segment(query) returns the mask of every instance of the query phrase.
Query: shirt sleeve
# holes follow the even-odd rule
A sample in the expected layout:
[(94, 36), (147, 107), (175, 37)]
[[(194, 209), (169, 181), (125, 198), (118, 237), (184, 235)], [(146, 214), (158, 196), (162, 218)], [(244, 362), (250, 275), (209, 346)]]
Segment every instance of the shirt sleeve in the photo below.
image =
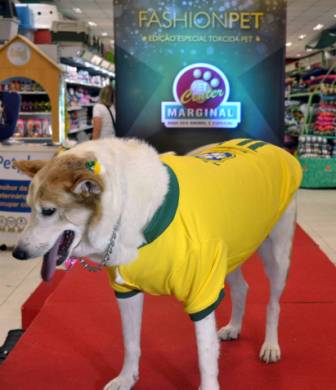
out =
[(132, 289), (116, 282), (117, 275), (117, 271), (116, 267), (111, 267), (107, 268), (109, 280), (110, 285), (114, 291), (117, 298), (120, 299), (129, 298), (141, 292), (141, 291), (134, 289)]
[(200, 321), (214, 311), (221, 302), (224, 297), (224, 285), (227, 268), (227, 260), (226, 251), (221, 242), (209, 241), (210, 242), (201, 243), (198, 255), (199, 260), (197, 263), (190, 290), (184, 302), (185, 310), (193, 321)]
[(101, 104), (98, 103), (94, 105), (93, 112), (93, 117), (98, 117), (102, 118), (103, 116), (103, 112), (104, 108), (106, 111), (106, 108)]

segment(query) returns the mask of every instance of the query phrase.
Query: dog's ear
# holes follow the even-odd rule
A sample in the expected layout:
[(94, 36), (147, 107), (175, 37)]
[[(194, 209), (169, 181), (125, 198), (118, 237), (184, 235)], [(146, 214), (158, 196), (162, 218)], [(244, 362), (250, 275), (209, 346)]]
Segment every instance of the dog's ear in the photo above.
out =
[(75, 182), (72, 188), (72, 192), (75, 194), (80, 195), (86, 197), (88, 197), (92, 195), (100, 195), (103, 190), (103, 185), (102, 181), (97, 178), (94, 178), (85, 177), (81, 178)]
[(13, 168), (17, 168), (25, 174), (30, 177), (34, 177), (37, 172), (45, 166), (48, 162), (48, 160), (15, 160), (13, 163)]

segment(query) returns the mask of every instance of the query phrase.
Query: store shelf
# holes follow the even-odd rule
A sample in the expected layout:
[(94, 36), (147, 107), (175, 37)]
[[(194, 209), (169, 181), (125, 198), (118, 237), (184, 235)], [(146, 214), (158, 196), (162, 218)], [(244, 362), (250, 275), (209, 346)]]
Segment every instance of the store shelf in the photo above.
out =
[(79, 107), (71, 107), (67, 109), (68, 112), (79, 111), (83, 109), (83, 107), (81, 106), (77, 106)]
[(323, 101), (332, 101), (336, 100), (336, 95), (322, 95), (321, 93), (321, 97)]
[(316, 133), (310, 133), (312, 134), (306, 133), (308, 134), (301, 134), (304, 136), (311, 136), (320, 137), (328, 139), (336, 139), (336, 136), (327, 135)]
[(51, 112), (20, 112), (19, 115), (22, 116), (36, 116), (47, 115), (51, 115)]
[(11, 91), (13, 92), (17, 92), (18, 94), (27, 95), (48, 95), (47, 92), (43, 91)]
[(296, 138), (300, 137), (300, 134), (297, 133), (285, 132), (285, 136), (286, 135), (293, 137), (297, 137)]
[(51, 142), (51, 137), (14, 137), (15, 140), (29, 142), (38, 142), (36, 143), (45, 142)]
[(93, 107), (94, 105), (94, 103), (86, 104), (80, 106), (74, 107), (69, 107), (67, 110), (68, 112), (79, 111), (86, 108)]
[(95, 84), (84, 83), (82, 82), (69, 80), (65, 80), (66, 84), (79, 86), (83, 86), (88, 87), (100, 89), (104, 87), (103, 86), (99, 86)]
[(77, 128), (69, 130), (68, 134), (74, 134), (79, 132), (88, 130), (93, 129), (93, 125), (86, 125), (88, 126), (84, 126)]

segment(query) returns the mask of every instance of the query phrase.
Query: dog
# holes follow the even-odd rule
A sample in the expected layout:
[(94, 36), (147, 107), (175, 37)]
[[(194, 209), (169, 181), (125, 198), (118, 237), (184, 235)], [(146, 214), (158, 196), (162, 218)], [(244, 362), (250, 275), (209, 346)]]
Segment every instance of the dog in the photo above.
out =
[[(281, 353), (278, 340), (279, 300), (286, 282), (296, 218), (296, 193), (302, 177), (300, 165), (295, 158), (282, 149), (264, 142), (247, 139), (234, 140), (198, 149), (186, 156), (176, 156), (169, 153), (160, 157), (154, 149), (144, 142), (132, 139), (113, 139), (86, 142), (56, 156), (49, 161), (17, 161), (15, 166), (32, 178), (27, 200), (32, 210), (30, 220), (13, 251), (13, 257), (22, 260), (44, 256), (41, 273), (44, 280), (51, 279), (56, 267), (70, 257), (88, 256), (102, 268), (107, 267), (111, 285), (115, 291), (121, 314), (125, 350), (123, 367), (119, 375), (105, 386), (104, 390), (131, 389), (138, 379), (139, 371), (141, 319), (144, 293), (173, 295), (184, 304), (185, 310), (194, 322), (198, 352), (202, 390), (219, 390), (218, 374), (219, 340), (238, 339), (241, 329), (248, 286), (239, 267), (257, 250), (261, 256), (270, 284), (270, 298), (267, 309), (266, 334), (260, 353), (261, 360), (268, 363), (279, 361)], [(232, 312), (231, 321), (217, 332), (214, 311), (223, 296), (224, 278), (231, 289)]]

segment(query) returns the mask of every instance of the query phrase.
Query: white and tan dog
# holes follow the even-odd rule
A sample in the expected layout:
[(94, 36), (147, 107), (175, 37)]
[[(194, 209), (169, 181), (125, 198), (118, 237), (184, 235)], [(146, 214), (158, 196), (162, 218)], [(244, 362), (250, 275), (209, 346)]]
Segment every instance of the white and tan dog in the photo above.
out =
[[(87, 256), (97, 262), (112, 266), (129, 264), (137, 258), (139, 249), (145, 243), (144, 230), (164, 201), (169, 188), (169, 175), (159, 156), (153, 148), (140, 141), (114, 139), (86, 142), (47, 161), (18, 161), (16, 166), (32, 178), (27, 201), (32, 209), (30, 221), (13, 252), (14, 257), (21, 260), (44, 256), (42, 276), (46, 281), (51, 278), (57, 265), (61, 264), (70, 256)], [(258, 248), (270, 281), (270, 299), (267, 309), (266, 336), (260, 352), (260, 358), (267, 363), (280, 360), (280, 349), (278, 341), (279, 299), (285, 285), (289, 265), (295, 223), (296, 209), (294, 196), (280, 218)], [(238, 338), (241, 329), (248, 286), (239, 267), (226, 277), (230, 286), (233, 308), (230, 323), (217, 332), (214, 312), (195, 322), (202, 390), (219, 390), (218, 374), (219, 339), (229, 340)], [(140, 333), (143, 299), (143, 292), (127, 298), (118, 299), (122, 320), (125, 352), (123, 367), (119, 375), (105, 386), (105, 390), (124, 390), (132, 388), (139, 377)], [(114, 231), (113, 248), (109, 248), (112, 233)]]

